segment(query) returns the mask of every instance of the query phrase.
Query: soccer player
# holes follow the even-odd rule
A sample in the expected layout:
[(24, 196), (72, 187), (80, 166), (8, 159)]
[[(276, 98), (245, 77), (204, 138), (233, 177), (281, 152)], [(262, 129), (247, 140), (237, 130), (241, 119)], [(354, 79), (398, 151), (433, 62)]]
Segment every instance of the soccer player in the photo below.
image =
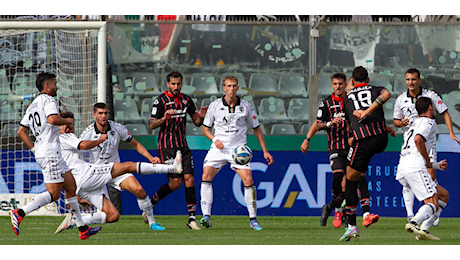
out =
[[(328, 218), (335, 207), (335, 214), (333, 224), (336, 229), (342, 225), (342, 212), (341, 205), (343, 201), (345, 188), (342, 183), (348, 163), (347, 159), (347, 155), (349, 148), (348, 142), (349, 134), (349, 130), (347, 125), (343, 119), (344, 114), (342, 102), (346, 94), (346, 76), (342, 73), (337, 73), (332, 76), (332, 81), (331, 86), (333, 90), (331, 95), (322, 100), (319, 106), (316, 122), (312, 125), (316, 128), (314, 131), (310, 130), (301, 146), (301, 150), (304, 154), (308, 150), (310, 138), (314, 135), (316, 131), (322, 130), (326, 130), (327, 132), (329, 159), (333, 174), (332, 191), (333, 197), (329, 204), (323, 206), (320, 221), (320, 226), (326, 226)], [(367, 191), (367, 184), (365, 186)]]
[[(452, 120), (445, 104), (436, 92), (420, 87), (421, 82), (420, 73), (417, 69), (411, 68), (405, 72), (405, 80), (408, 90), (398, 96), (395, 102), (394, 109), (393, 124), (397, 127), (405, 127), (405, 132), (407, 132), (414, 120), (418, 118), (418, 114), (414, 104), (416, 100), (421, 97), (427, 97), (431, 99), (433, 107), (437, 112), (443, 116), (452, 140), (459, 141), (453, 132), (452, 124)], [(407, 214), (408, 223), (414, 215), (413, 209), (414, 201), (414, 195), (411, 189), (403, 186), (402, 192)], [(439, 200), (440, 214), (447, 205), (449, 198), (449, 194), (447, 190), (437, 183), (437, 190)], [(428, 152), (432, 163), (437, 161), (437, 156), (436, 147), (434, 144)], [(436, 170), (432, 168), (428, 168), (428, 171), (436, 183)], [(439, 218), (435, 219), (433, 225), (437, 226), (439, 222)]]
[(415, 233), (418, 239), (437, 240), (440, 239), (430, 234), (427, 229), (423, 229), (419, 227), (422, 222), (430, 218), (434, 215), (440, 214), (436, 184), (427, 169), (432, 168), (444, 171), (447, 167), (446, 160), (432, 163), (428, 153), (436, 143), (436, 123), (434, 119), (435, 115), (432, 100), (427, 97), (419, 97), (416, 102), (415, 107), (419, 117), (413, 121), (405, 133), (396, 177), (400, 184), (411, 190), (415, 195), (419, 201), (424, 201), (424, 204), (404, 227), (408, 232)]
[[(369, 80), (367, 71), (364, 67), (360, 66), (354, 69), (352, 75), (352, 80), (354, 87), (346, 96), (343, 101), (343, 105), (345, 112), (345, 119), (351, 124), (353, 135), (353, 140), (348, 155), (349, 164), (346, 173), (346, 190), (345, 194), (346, 204), (346, 213), (349, 221), (348, 228), (339, 241), (348, 241), (353, 237), (359, 236), (359, 232), (356, 224), (356, 216), (358, 200), (357, 190), (359, 177), (368, 169), (369, 162), (375, 154), (383, 152), (387, 145), (388, 141), (388, 134), (382, 106), (392, 95), (386, 88), (382, 87), (368, 85)], [(366, 212), (363, 216), (363, 226), (368, 227), (379, 220), (379, 215)]]
[[(130, 144), (137, 152), (145, 157), (150, 163), (154, 164), (159, 163), (158, 158), (151, 155), (144, 146), (135, 140), (130, 134), (126, 127), (121, 124), (108, 120), (109, 110), (108, 106), (104, 103), (96, 103), (93, 107), (93, 116), (96, 122), (88, 126), (80, 135), (80, 139), (89, 141), (98, 140), (102, 134), (107, 134), (107, 140), (95, 147), (89, 150), (90, 156), (90, 163), (96, 164), (115, 163), (121, 162), (118, 151), (120, 141), (124, 141)], [(136, 196), (139, 207), (145, 214), (148, 219), (148, 223), (154, 223), (149, 226), (151, 230), (165, 230), (160, 223), (155, 223), (150, 199), (136, 178), (131, 174), (124, 174), (113, 179), (108, 182), (109, 187), (112, 187), (119, 191), (124, 190), (130, 191)], [(112, 194), (109, 194), (111, 200), (113, 204)], [(118, 210), (121, 214), (121, 209)]]
[[(37, 75), (36, 86), (41, 94), (29, 105), (21, 122), (17, 133), (30, 150), (34, 153), (37, 164), (41, 167), (47, 191), (39, 194), (30, 202), (20, 209), (14, 209), (10, 211), (11, 221), (15, 234), (19, 236), (19, 226), (24, 217), (31, 212), (60, 198), (61, 189), (65, 189), (65, 201), (70, 207), (73, 219), (78, 227), (80, 239), (84, 240), (97, 233), (101, 230), (101, 227), (91, 228), (84, 224), (81, 215), (76, 194), (76, 187), (75, 180), (71, 172), (66, 163), (62, 158), (59, 140), (59, 126), (71, 127), (71, 120), (62, 118), (59, 113), (59, 109), (55, 97), (57, 93), (56, 76), (50, 73), (44, 72)], [(35, 137), (35, 142), (32, 142), (27, 130), (30, 129)]]
[[(174, 172), (179, 174), (182, 172), (181, 161), (181, 155), (179, 150), (174, 161), (174, 165), (167, 165), (136, 162), (113, 163), (101, 164), (90, 164), (83, 160), (82, 150), (87, 150), (95, 147), (101, 144), (107, 140), (107, 134), (101, 134), (98, 140), (90, 141), (82, 141), (74, 134), (73, 126), (68, 130), (65, 126), (60, 126), (60, 140), (63, 158), (71, 169), (76, 181), (77, 189), (77, 194), (81, 199), (89, 201), (93, 205), (101, 211), (83, 217), (84, 224), (99, 224), (112, 223), (118, 221), (119, 217), (119, 212), (109, 199), (106, 185), (110, 180), (127, 173), (134, 172), (140, 174), (154, 174), (168, 172)], [(58, 233), (75, 225), (74, 221), (70, 218), (70, 214), (67, 215), (54, 233)], [(60, 116), (74, 120), (73, 113), (69, 112), (62, 112)], [(153, 210), (147, 199), (143, 208), (148, 208), (147, 213), (153, 215)], [(150, 225), (155, 225), (155, 221), (152, 217), (153, 221)]]
[[(210, 217), (213, 200), (213, 192), (212, 181), (220, 169), (228, 163), (230, 163), (230, 167), (240, 176), (244, 186), (244, 194), (245, 200), (249, 214), (251, 228), (257, 231), (263, 230), (257, 219), (256, 190), (253, 180), (250, 164), (243, 165), (239, 165), (234, 162), (232, 158), (232, 150), (238, 146), (246, 144), (247, 140), (247, 123), (254, 129), (254, 133), (260, 144), (263, 151), (263, 155), (269, 165), (273, 164), (273, 158), (266, 148), (264, 137), (258, 120), (250, 103), (238, 97), (237, 92), (239, 88), (237, 78), (233, 76), (228, 76), (223, 79), (223, 89), (225, 92), (225, 96), (212, 102), (209, 106), (208, 112), (204, 120), (202, 132), (208, 139), (212, 140), (211, 148), (208, 152), (204, 160), (201, 190), (201, 206), (203, 217), (200, 221), (201, 225), (207, 228), (212, 226)], [(214, 135), (210, 129), (214, 126)]]
[(178, 150), (182, 151), (183, 161), (183, 174), (168, 173), (167, 175), (169, 182), (162, 185), (152, 197), (151, 201), (153, 206), (170, 194), (174, 191), (180, 188), (183, 181), (185, 188), (185, 199), (189, 216), (186, 226), (193, 230), (200, 230), (196, 220), (196, 203), (197, 203), (194, 178), (193, 158), (186, 139), (186, 121), (187, 113), (192, 119), (195, 126), (201, 126), (207, 111), (207, 106), (201, 107), (199, 112), (196, 111), (196, 107), (192, 99), (187, 95), (181, 93), (183, 75), (177, 71), (173, 71), (167, 75), (167, 85), (168, 89), (155, 100), (153, 104), (150, 122), (150, 128), (153, 129), (160, 127), (157, 146), (161, 162), (164, 163), (173, 158)]

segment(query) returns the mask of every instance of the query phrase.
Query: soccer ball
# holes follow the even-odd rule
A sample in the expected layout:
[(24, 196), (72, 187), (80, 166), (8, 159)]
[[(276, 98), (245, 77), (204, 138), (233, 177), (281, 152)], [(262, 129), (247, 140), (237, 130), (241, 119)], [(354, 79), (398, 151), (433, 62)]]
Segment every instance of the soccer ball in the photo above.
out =
[(246, 145), (240, 145), (234, 149), (232, 153), (232, 157), (235, 163), (241, 165), (245, 165), (249, 163), (252, 160), (253, 154), (252, 150)]

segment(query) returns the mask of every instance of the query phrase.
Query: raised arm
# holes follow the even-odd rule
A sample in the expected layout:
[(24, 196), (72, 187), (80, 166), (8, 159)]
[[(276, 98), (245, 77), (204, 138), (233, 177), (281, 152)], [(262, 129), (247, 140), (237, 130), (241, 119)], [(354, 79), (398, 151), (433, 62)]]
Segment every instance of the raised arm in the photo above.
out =
[(138, 153), (142, 155), (149, 160), (152, 164), (160, 163), (160, 159), (158, 157), (154, 157), (149, 153), (145, 147), (133, 138), (132, 138), (130, 142), (129, 143)]
[(383, 106), (384, 103), (391, 97), (391, 93), (386, 89), (383, 89), (379, 96), (377, 97), (371, 105), (370, 107), (363, 111), (361, 110), (355, 110), (353, 113), (353, 115), (357, 117), (359, 121), (360, 120), (363, 119), (366, 117), (378, 108)]

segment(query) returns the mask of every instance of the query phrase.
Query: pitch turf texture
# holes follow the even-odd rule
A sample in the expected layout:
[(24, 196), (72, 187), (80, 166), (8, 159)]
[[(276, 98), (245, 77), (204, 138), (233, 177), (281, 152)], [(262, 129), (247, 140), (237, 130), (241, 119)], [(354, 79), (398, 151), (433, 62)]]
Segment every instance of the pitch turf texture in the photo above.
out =
[[(458, 218), (441, 218), (439, 227), (431, 227), (430, 232), (441, 239), (440, 241), (416, 241), (414, 235), (405, 231), (404, 227), (406, 223), (406, 218), (381, 217), (379, 222), (367, 228), (359, 226), (360, 236), (348, 242), (338, 242), (344, 232), (344, 228), (333, 228), (331, 216), (328, 220), (327, 227), (319, 226), (319, 217), (284, 217), (260, 216), (259, 219), (264, 231), (254, 231), (249, 226), (248, 216), (212, 216), (212, 228), (207, 229), (203, 227), (201, 231), (197, 231), (186, 228), (187, 216), (169, 216), (157, 215), (156, 220), (166, 227), (166, 231), (152, 231), (143, 222), (141, 216), (121, 216), (118, 222), (104, 225), (101, 231), (97, 234), (84, 241), (79, 239), (77, 229), (71, 230), (66, 230), (59, 234), (53, 233), (64, 217), (41, 217), (27, 216), (20, 225), (20, 235), (16, 236), (12, 229), (9, 215), (0, 217), (0, 245), (460, 245), (460, 222)], [(362, 224), (362, 218), (358, 217), (358, 224)]]

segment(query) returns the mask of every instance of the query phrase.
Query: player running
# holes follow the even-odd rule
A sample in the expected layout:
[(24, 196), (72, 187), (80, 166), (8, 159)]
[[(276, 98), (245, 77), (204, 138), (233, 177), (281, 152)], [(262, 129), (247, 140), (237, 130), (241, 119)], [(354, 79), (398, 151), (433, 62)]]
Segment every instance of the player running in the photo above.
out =
[[(204, 159), (201, 189), (201, 208), (204, 216), (199, 223), (207, 228), (212, 227), (211, 219), (210, 219), (213, 200), (213, 192), (212, 181), (222, 167), (229, 163), (231, 168), (240, 176), (244, 186), (244, 194), (245, 200), (249, 214), (251, 228), (257, 231), (263, 230), (257, 219), (256, 190), (252, 176), (250, 164), (243, 165), (239, 165), (234, 162), (232, 158), (232, 150), (241, 145), (246, 144), (247, 140), (247, 123), (254, 129), (254, 133), (259, 142), (264, 153), (264, 157), (270, 166), (274, 161), (272, 156), (267, 150), (259, 122), (250, 103), (244, 100), (239, 98), (236, 94), (239, 88), (237, 78), (233, 76), (228, 76), (223, 79), (223, 89), (225, 92), (225, 96), (212, 102), (204, 119), (202, 133), (210, 140), (212, 140), (211, 148)], [(214, 135), (211, 130), (214, 125)]]
[[(83, 141), (74, 134), (73, 123), (70, 129), (63, 126), (60, 127), (60, 140), (63, 159), (70, 167), (74, 175), (77, 187), (77, 195), (82, 199), (88, 201), (101, 211), (82, 218), (85, 224), (99, 224), (112, 223), (118, 221), (120, 215), (118, 211), (109, 199), (106, 184), (113, 179), (124, 174), (133, 172), (140, 174), (156, 174), (168, 172), (173, 172), (178, 174), (182, 174), (182, 161), (180, 151), (178, 151), (173, 165), (154, 164), (141, 162), (107, 163), (90, 164), (83, 160), (82, 150), (87, 150), (98, 146), (107, 140), (107, 134), (101, 134), (98, 140), (90, 141)], [(68, 213), (64, 220), (55, 231), (55, 234), (74, 226), (75, 222), (70, 217)], [(139, 206), (145, 211), (152, 211), (152, 207), (148, 201)], [(62, 118), (70, 118), (74, 123), (74, 117), (72, 112), (62, 112)], [(157, 225), (154, 221), (149, 225)]]
[[(37, 164), (41, 167), (45, 185), (46, 185), (46, 191), (37, 195), (33, 200), (20, 209), (14, 209), (10, 211), (11, 221), (15, 234), (19, 236), (19, 227), (21, 222), (26, 215), (39, 208), (60, 198), (61, 190), (65, 189), (65, 203), (69, 205), (72, 213), (71, 217), (78, 227), (80, 239), (84, 240), (99, 232), (101, 227), (90, 228), (83, 222), (76, 194), (76, 187), (74, 178), (71, 171), (62, 157), (59, 139), (59, 126), (70, 127), (72, 123), (70, 119), (65, 119), (60, 116), (57, 101), (53, 98), (57, 95), (56, 75), (44, 72), (37, 75), (36, 86), (41, 93), (28, 107), (17, 132), (19, 136), (27, 146), (34, 154)], [(27, 130), (30, 129), (35, 137), (35, 142), (32, 142)]]
[[(120, 162), (118, 148), (121, 141), (127, 142), (140, 154), (153, 164), (159, 163), (159, 159), (151, 155), (144, 146), (135, 140), (124, 125), (108, 120), (109, 110), (108, 106), (104, 103), (96, 103), (93, 107), (93, 116), (96, 122), (88, 126), (81, 134), (80, 139), (90, 141), (99, 139), (102, 134), (107, 134), (107, 140), (101, 144), (89, 150), (90, 154), (90, 163), (100, 164), (109, 163)], [(165, 228), (158, 223), (155, 223), (151, 202), (149, 197), (136, 178), (131, 174), (127, 173), (110, 180), (108, 184), (111, 187), (119, 191), (124, 190), (128, 190), (137, 197), (138, 206), (145, 214), (148, 220), (150, 229), (155, 230), (165, 230)], [(114, 198), (110, 198), (112, 202)]]
[[(421, 97), (427, 97), (431, 99), (433, 107), (438, 113), (444, 117), (445, 122), (450, 134), (450, 138), (458, 142), (459, 141), (453, 132), (452, 121), (447, 107), (437, 93), (431, 90), (425, 89), (420, 86), (421, 80), (419, 70), (412, 68), (405, 72), (405, 79), (408, 90), (397, 97), (394, 107), (393, 124), (397, 127), (405, 127), (405, 132), (407, 132), (414, 120), (418, 118), (418, 114), (414, 104), (416, 100)], [(440, 210), (439, 215), (447, 205), (449, 198), (449, 194), (447, 190), (437, 183), (436, 174), (436, 170), (432, 168), (428, 168), (428, 171), (437, 184), (437, 190)], [(403, 186), (402, 192), (407, 214), (408, 223), (414, 215), (413, 211), (414, 199), (413, 191)], [(428, 153), (432, 163), (437, 161), (436, 145), (433, 145)], [(422, 226), (425, 226), (429, 221), (436, 227), (439, 223), (439, 216), (434, 220), (428, 220), (427, 223), (423, 223)]]
[[(345, 119), (351, 124), (353, 135), (353, 140), (348, 155), (349, 163), (346, 174), (346, 190), (345, 194), (346, 204), (346, 212), (349, 222), (347, 230), (339, 241), (348, 241), (353, 237), (359, 236), (359, 232), (356, 224), (356, 216), (358, 200), (358, 195), (356, 191), (359, 184), (358, 180), (362, 173), (366, 173), (370, 161), (374, 155), (384, 151), (388, 142), (388, 134), (383, 111), (382, 106), (391, 96), (390, 92), (386, 88), (368, 85), (369, 80), (367, 71), (364, 67), (360, 66), (354, 69), (352, 75), (352, 80), (354, 87), (347, 95), (344, 99), (343, 104), (345, 112)], [(363, 216), (363, 226), (368, 227), (379, 220), (379, 215), (366, 212)]]
[(438, 205), (438, 198), (436, 184), (427, 169), (431, 168), (445, 171), (447, 167), (446, 160), (432, 163), (428, 153), (436, 144), (436, 123), (434, 119), (435, 115), (431, 99), (427, 97), (419, 97), (415, 104), (416, 110), (419, 116), (413, 121), (404, 135), (404, 140), (401, 151), (396, 178), (406, 189), (410, 189), (419, 201), (424, 201), (425, 204), (420, 208), (415, 215), (404, 227), (408, 232), (415, 233), (418, 239), (440, 240), (427, 231), (431, 225), (429, 225), (424, 229), (418, 227), (422, 222), (435, 216), (440, 214), (440, 208)]

